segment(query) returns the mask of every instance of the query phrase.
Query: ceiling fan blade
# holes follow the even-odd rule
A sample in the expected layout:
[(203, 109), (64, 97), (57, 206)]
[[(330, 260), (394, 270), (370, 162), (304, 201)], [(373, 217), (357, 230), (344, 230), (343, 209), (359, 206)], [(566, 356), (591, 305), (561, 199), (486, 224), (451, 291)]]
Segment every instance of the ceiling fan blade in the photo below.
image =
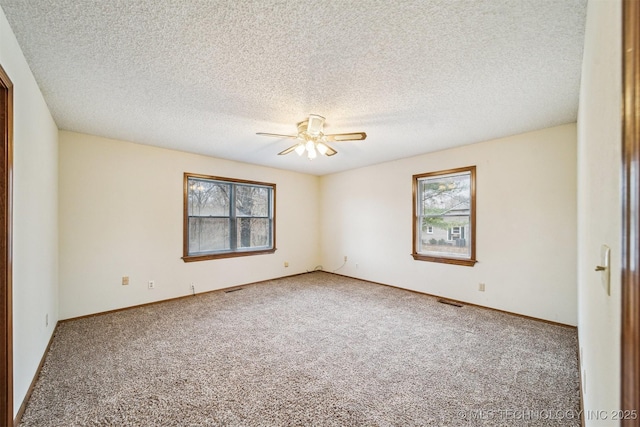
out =
[(284, 155), (288, 154), (292, 152), (297, 148), (299, 144), (296, 144), (284, 150), (277, 154), (280, 155)]
[(327, 148), (326, 156), (332, 156), (338, 153), (337, 152), (337, 151), (331, 147), (326, 144), (324, 144)]
[(325, 122), (325, 118), (321, 116), (314, 114), (310, 114), (307, 125), (307, 132), (311, 135), (315, 136), (319, 135), (322, 131), (324, 122)]
[(364, 140), (367, 136), (365, 132), (355, 132), (357, 133), (334, 134), (328, 135), (324, 135), (327, 141), (334, 142), (345, 141), (349, 141)]
[(257, 135), (262, 136), (275, 137), (279, 138), (296, 139), (297, 137), (297, 135), (286, 135), (267, 133), (256, 133)]

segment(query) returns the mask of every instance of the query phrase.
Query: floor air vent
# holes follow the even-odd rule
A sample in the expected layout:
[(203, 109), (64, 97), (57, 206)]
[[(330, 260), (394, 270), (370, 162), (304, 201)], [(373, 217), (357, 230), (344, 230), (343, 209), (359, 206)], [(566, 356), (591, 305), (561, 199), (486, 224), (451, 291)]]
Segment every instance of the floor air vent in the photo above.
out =
[(235, 288), (233, 289), (229, 289), (224, 291), (225, 293), (229, 293), (239, 291), (244, 289), (242, 288)]
[(463, 305), (456, 302), (443, 299), (438, 299), (439, 304), (440, 303), (449, 305), (457, 307), (463, 307)]

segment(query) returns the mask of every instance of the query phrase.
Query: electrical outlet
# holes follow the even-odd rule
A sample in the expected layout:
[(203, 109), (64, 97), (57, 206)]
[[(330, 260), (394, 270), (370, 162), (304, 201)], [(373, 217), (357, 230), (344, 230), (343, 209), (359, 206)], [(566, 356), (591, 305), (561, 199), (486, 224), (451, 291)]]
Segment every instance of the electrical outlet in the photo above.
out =
[(48, 312), (45, 316), (45, 325), (47, 328), (49, 323), (48, 318)]
[(195, 287), (194, 283), (191, 283), (190, 288), (192, 292), (193, 295), (195, 295)]
[(153, 280), (149, 280), (148, 283), (148, 289), (155, 289), (155, 281)]
[(347, 262), (348, 258), (345, 254), (344, 258), (344, 262)]
[(129, 276), (123, 276), (122, 279), (122, 285), (129, 285)]
[(284, 267), (287, 268), (285, 267), (289, 267), (289, 262), (287, 261), (284, 262)]
[(485, 292), (485, 283), (479, 283), (479, 291), (481, 292)]

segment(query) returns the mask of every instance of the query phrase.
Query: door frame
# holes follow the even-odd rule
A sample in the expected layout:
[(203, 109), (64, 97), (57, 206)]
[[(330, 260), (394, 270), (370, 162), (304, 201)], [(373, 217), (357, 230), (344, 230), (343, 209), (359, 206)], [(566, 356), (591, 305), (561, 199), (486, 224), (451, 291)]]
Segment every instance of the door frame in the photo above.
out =
[[(636, 0), (623, 0), (623, 104), (622, 179), (622, 201), (623, 221), (622, 225), (621, 322), (621, 410), (640, 410), (640, 3)], [(639, 420), (623, 419), (622, 426), (640, 425)]]
[(14, 424), (13, 415), (14, 408), (13, 401), (13, 353), (12, 300), (12, 185), (13, 131), (13, 85), (4, 69), (0, 65), (0, 209), (0, 347), (0, 410), (0, 424), (10, 426)]

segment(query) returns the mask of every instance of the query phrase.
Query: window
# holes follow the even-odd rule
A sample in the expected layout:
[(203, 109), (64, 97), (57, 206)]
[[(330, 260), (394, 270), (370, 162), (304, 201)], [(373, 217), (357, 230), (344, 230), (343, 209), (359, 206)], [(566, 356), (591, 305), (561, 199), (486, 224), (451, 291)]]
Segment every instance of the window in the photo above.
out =
[(275, 252), (275, 184), (246, 181), (184, 173), (184, 225), (183, 260), (187, 262), (211, 259), (271, 253)]
[[(452, 227), (448, 229), (448, 241), (452, 241), (464, 239), (466, 226), (465, 227), (455, 226), (457, 227)], [(428, 230), (427, 233), (429, 233)]]
[(413, 182), (414, 195), (413, 202), (413, 246), (412, 255), (415, 260), (419, 260), (471, 266), (476, 263), (475, 252), (475, 166), (456, 169), (413, 175)]

